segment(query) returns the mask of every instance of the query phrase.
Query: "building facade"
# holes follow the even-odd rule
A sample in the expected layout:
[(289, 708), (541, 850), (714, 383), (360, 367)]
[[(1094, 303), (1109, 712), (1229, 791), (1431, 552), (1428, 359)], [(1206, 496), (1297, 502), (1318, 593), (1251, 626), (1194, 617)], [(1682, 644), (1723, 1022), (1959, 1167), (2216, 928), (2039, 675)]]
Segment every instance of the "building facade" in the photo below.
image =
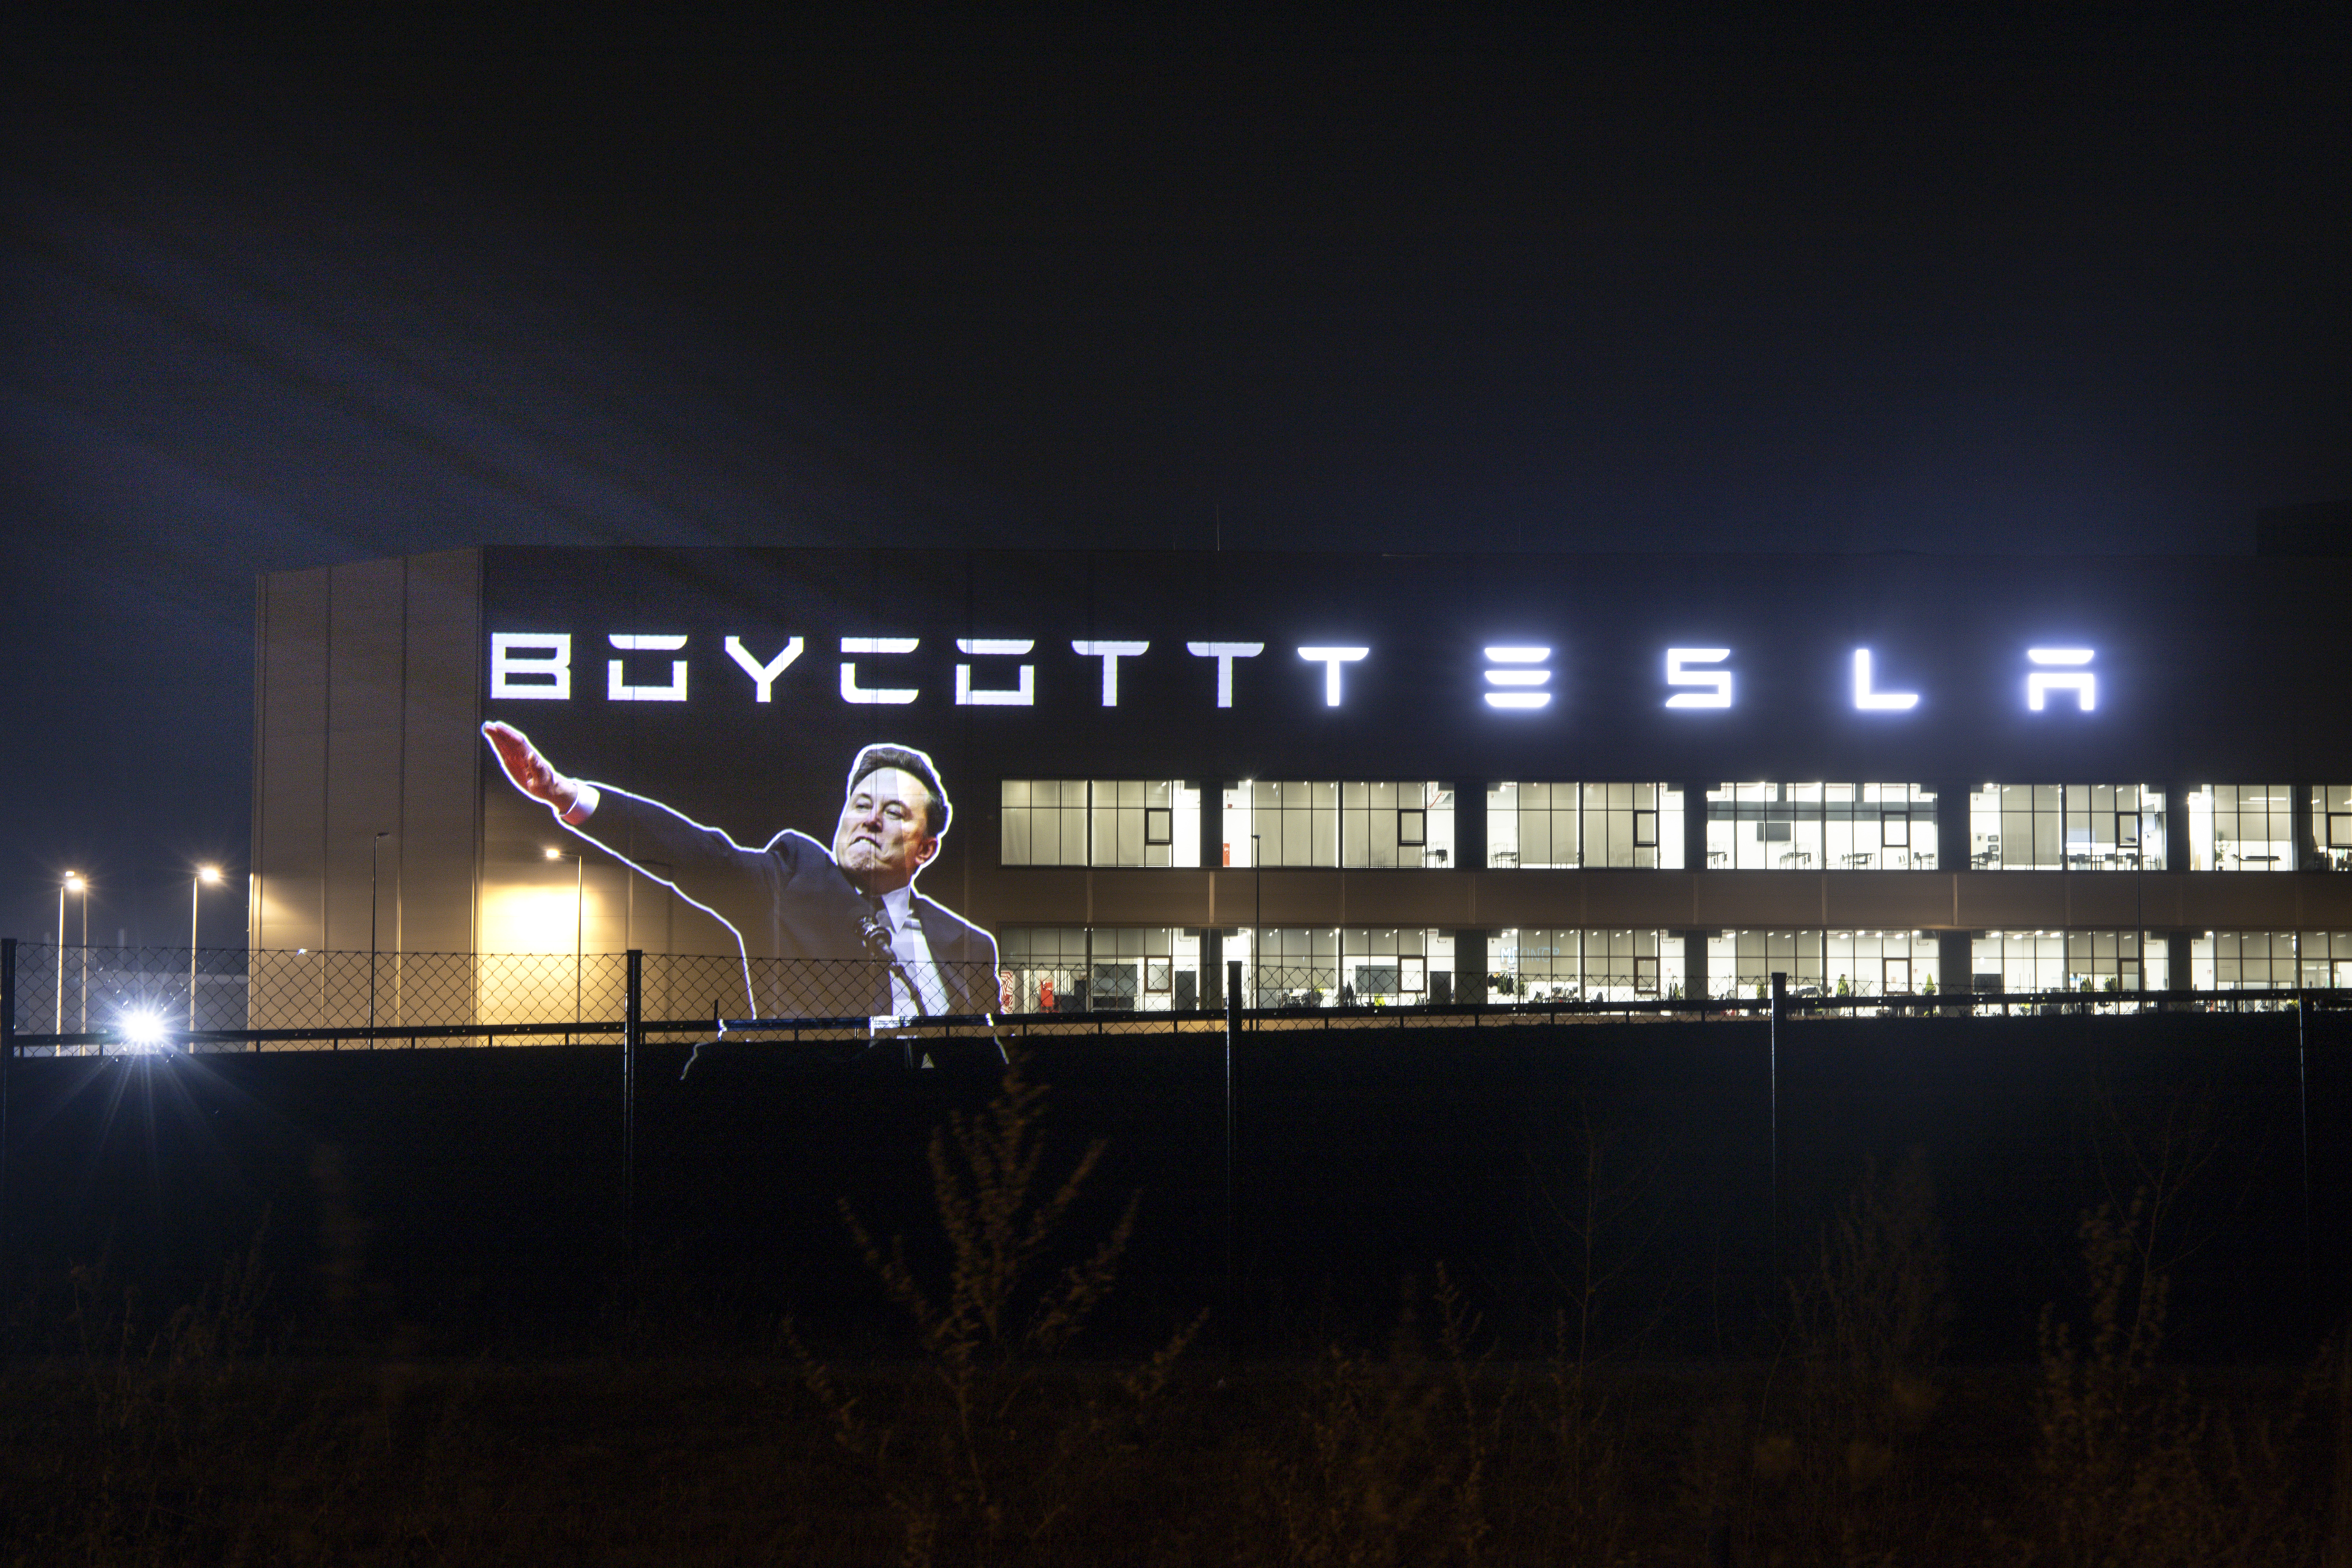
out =
[(505, 782), (479, 733), (488, 719), (522, 729), (561, 771), (655, 801), (752, 847), (788, 829), (830, 842), (851, 757), (872, 742), (919, 748), (936, 763), (953, 816), (919, 889), (995, 936), (1007, 1010), (1215, 1005), (1227, 961), (1242, 959), (1253, 1004), (1745, 994), (1776, 969), (1826, 992), (2352, 985), (2352, 690), (2332, 626), (2345, 562), (2318, 558), (1559, 555), (482, 549), (269, 575), (259, 584), (251, 945), (264, 951), (394, 947), (410, 953), (745, 952), (743, 931), (565, 829)]

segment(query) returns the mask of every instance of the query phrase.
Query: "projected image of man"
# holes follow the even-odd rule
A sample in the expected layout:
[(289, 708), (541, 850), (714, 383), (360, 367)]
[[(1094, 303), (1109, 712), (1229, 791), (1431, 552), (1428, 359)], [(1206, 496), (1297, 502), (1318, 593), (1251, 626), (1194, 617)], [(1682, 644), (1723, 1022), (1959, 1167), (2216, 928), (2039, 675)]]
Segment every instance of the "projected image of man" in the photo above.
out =
[[(830, 848), (792, 829), (752, 849), (656, 802), (558, 772), (519, 730), (493, 721), (482, 730), (507, 776), (521, 793), (548, 805), (566, 827), (717, 917), (733, 931), (743, 951), (752, 1004), (761, 1016), (983, 1014), (994, 1008), (997, 952), (992, 937), (915, 889), (915, 879), (937, 856), (951, 808), (932, 761), (919, 750), (890, 744), (868, 745), (853, 760)], [(750, 964), (751, 959), (785, 959), (781, 964)]]

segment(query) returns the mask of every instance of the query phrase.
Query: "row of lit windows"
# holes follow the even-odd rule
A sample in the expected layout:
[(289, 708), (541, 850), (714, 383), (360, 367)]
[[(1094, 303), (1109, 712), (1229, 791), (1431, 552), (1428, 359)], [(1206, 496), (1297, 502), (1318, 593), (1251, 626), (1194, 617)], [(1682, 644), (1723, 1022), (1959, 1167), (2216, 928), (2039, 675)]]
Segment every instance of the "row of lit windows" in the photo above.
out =
[[(2187, 791), (2174, 814), (2157, 784), (1986, 784), (1968, 795), (1969, 867), (1975, 869), (2164, 870), (2185, 860), (2186, 870), (2352, 869), (2352, 784), (2306, 786), (2313, 845), (2296, 844), (2293, 785), (2201, 784)], [(1251, 781), (1222, 791), (1220, 864), (1233, 868), (1445, 868), (1457, 866), (1453, 790), (1434, 782)], [(1937, 869), (1937, 794), (1909, 783), (1728, 782), (1705, 794), (1706, 866), (1725, 869)], [(1201, 862), (1202, 789), (1180, 781), (1020, 781), (1002, 784), (1002, 863), (1007, 866), (1198, 867)], [(1485, 865), (1493, 868), (1684, 868), (1685, 792), (1664, 783), (1515, 782), (1487, 788)]]
[[(1485, 991), (1496, 1002), (1600, 1001), (1764, 995), (1776, 971), (1796, 995), (1929, 995), (1947, 986), (1940, 934), (1923, 931), (1746, 930), (1707, 932), (1696, 984), (1686, 933), (1664, 930), (1520, 928), (1486, 932)], [(1445, 1004), (1468, 994), (1457, 982), (1458, 932), (1409, 929), (1270, 928), (1225, 931), (1220, 957), (1242, 963), (1244, 1006)], [(1204, 944), (1200, 931), (1171, 929), (1013, 928), (1001, 934), (1003, 1005), (1009, 1011), (1192, 1009), (1212, 992), (1202, 977)], [(2125, 992), (2170, 989), (2172, 949), (2161, 933), (2108, 931), (1990, 931), (1969, 936), (1969, 973), (1948, 982), (1978, 993)], [(2190, 936), (2185, 989), (2352, 988), (2352, 931), (2209, 931)]]
[(1936, 793), (1913, 783), (1781, 783), (1725, 784), (1706, 793), (1706, 847), (1709, 868), (1738, 869), (1934, 869), (1937, 864)]
[[(1412, 1005), (1454, 1001), (1454, 933), (1408, 928), (1270, 928), (1224, 933), (1221, 957), (1244, 964), (1243, 1005)], [(1202, 980), (1202, 933), (1181, 929), (1011, 928), (999, 934), (1001, 1005), (1008, 1011), (1182, 1010), (1198, 1006), (1209, 991)]]
[(1487, 866), (1501, 868), (1680, 868), (1684, 864), (1684, 794), (1680, 789), (1658, 783), (1573, 783), (1507, 782), (1487, 790)]

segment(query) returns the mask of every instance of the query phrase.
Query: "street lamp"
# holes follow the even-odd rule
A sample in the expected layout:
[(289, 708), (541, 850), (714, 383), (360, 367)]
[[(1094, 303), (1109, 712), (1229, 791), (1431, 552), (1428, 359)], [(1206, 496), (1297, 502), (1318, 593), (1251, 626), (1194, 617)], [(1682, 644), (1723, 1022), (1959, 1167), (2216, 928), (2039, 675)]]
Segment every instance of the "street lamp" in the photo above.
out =
[(63, 973), (63, 951), (65, 943), (65, 899), (68, 890), (82, 897), (82, 1009), (83, 1026), (86, 1029), (87, 998), (87, 940), (88, 883), (79, 874), (69, 869), (66, 872), (60, 888), (58, 921), (56, 1006), (53, 1033), (62, 1034)]
[(545, 849), (546, 859), (555, 861), (568, 858), (575, 862), (575, 973), (574, 976), (575, 1005), (574, 1026), (578, 1029), (582, 1020), (582, 977), (584, 924), (584, 857), (577, 851), (567, 851), (551, 845)]
[(195, 1029), (197, 1019), (196, 984), (198, 926), (198, 897), (202, 885), (219, 883), (222, 873), (217, 866), (205, 865), (197, 868), (192, 880), (188, 1028)]

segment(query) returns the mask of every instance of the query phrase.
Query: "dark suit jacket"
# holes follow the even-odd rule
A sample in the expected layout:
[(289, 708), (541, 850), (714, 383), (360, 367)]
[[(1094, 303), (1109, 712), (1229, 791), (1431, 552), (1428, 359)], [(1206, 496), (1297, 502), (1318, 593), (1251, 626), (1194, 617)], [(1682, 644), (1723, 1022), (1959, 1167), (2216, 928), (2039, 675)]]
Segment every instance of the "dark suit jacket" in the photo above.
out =
[[(733, 929), (742, 948), (752, 1004), (760, 1016), (875, 1016), (892, 1010), (887, 967), (871, 957), (860, 931), (870, 906), (835, 865), (829, 851), (804, 834), (782, 831), (761, 849), (745, 848), (719, 829), (701, 826), (660, 804), (600, 784), (596, 811), (576, 831), (655, 880), (663, 882)], [(946, 991), (948, 1014), (981, 1014), (997, 1011), (997, 949), (992, 936), (918, 891), (913, 900), (922, 931)]]

